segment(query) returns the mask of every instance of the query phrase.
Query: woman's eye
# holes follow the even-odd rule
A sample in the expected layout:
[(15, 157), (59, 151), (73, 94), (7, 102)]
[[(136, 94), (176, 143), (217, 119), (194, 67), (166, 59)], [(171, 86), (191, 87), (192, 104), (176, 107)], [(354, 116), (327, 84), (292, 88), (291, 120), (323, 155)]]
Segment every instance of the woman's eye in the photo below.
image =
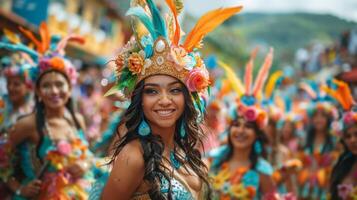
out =
[(182, 92), (182, 89), (180, 88), (173, 88), (175, 89), (171, 89), (171, 93), (177, 94)]
[(158, 93), (155, 89), (147, 88), (149, 89), (145, 89), (144, 92), (146, 94), (157, 94)]

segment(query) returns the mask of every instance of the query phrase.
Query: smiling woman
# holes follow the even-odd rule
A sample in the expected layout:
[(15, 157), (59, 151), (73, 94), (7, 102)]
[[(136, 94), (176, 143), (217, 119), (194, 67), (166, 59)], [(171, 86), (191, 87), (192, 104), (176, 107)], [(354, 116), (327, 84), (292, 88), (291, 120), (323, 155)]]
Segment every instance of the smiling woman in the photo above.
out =
[(210, 190), (207, 175), (207, 169), (202, 160), (198, 149), (203, 133), (199, 125), (204, 108), (202, 95), (206, 94), (210, 82), (209, 75), (204, 63), (197, 50), (201, 45), (202, 38), (209, 32), (241, 9), (241, 7), (235, 7), (211, 11), (201, 18), (197, 24), (187, 36), (184, 44), (179, 44), (181, 37), (181, 31), (177, 16), (180, 10), (175, 7), (181, 1), (165, 0), (171, 12), (167, 22), (165, 22), (158, 9), (151, 0), (145, 1), (132, 1), (132, 6), (126, 14), (135, 17), (133, 27), (139, 27), (137, 18), (147, 30), (139, 28), (133, 30), (135, 37), (124, 46), (115, 60), (117, 79), (117, 84), (106, 94), (110, 95), (120, 90), (130, 98), (131, 102), (117, 131), (120, 138), (115, 145), (114, 152), (111, 160), (112, 170), (107, 180), (103, 179), (104, 184), (99, 181), (93, 188), (90, 199), (173, 199), (177, 200), (210, 199)]
[[(0, 43), (2, 47), (25, 52), (34, 60), (34, 66), (27, 68), (25, 74), (30, 75), (35, 86), (35, 105), (34, 112), (20, 119), (11, 130), (7, 141), (0, 143), (0, 151), (5, 153), (1, 155), (1, 166), (7, 167), (0, 170), (7, 173), (0, 173), (0, 178), (7, 183), (8, 187), (13, 193), (13, 199), (87, 199), (89, 187), (94, 179), (94, 157), (88, 149), (88, 144), (84, 137), (83, 132), (85, 128), (82, 116), (74, 111), (71, 98), (72, 87), (76, 80), (77, 74), (73, 65), (64, 54), (64, 48), (69, 40), (83, 41), (79, 36), (68, 36), (62, 39), (55, 35), (50, 36), (46, 24), (42, 22), (40, 26), (41, 40), (36, 39), (31, 32), (21, 28), (22, 32), (36, 45), (36, 52), (23, 44)], [(15, 161), (14, 154), (20, 155)], [(14, 172), (14, 168), (20, 170)]]

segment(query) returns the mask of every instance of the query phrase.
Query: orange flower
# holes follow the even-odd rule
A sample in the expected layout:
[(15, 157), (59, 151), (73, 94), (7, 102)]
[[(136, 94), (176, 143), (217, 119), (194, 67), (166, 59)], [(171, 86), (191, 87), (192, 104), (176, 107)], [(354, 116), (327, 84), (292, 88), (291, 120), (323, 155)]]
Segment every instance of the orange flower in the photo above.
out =
[(54, 57), (50, 59), (49, 62), (50, 66), (54, 69), (61, 71), (64, 71), (65, 65), (64, 60), (62, 58), (58, 57)]
[(252, 199), (255, 197), (256, 193), (256, 189), (252, 186), (247, 186), (246, 189), (248, 191), (249, 195)]
[(143, 59), (140, 55), (141, 54), (136, 53), (132, 53), (128, 59), (128, 67), (130, 71), (134, 74), (138, 74), (140, 73), (142, 69), (144, 64), (144, 60)]
[(116, 66), (115, 71), (118, 75), (122, 70), (125, 63), (125, 56), (123, 54), (119, 54), (115, 60), (115, 61)]

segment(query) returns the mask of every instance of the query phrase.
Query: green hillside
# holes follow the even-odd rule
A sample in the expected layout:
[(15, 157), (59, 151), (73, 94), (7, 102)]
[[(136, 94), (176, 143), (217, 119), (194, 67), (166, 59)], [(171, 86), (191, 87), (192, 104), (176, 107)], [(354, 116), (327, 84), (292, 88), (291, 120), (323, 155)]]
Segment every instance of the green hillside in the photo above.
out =
[(347, 21), (331, 15), (325, 15), (301, 13), (281, 14), (269, 14), (247, 13), (249, 14), (238, 15), (226, 22), (224, 26), (215, 31), (206, 39), (213, 48), (219, 50), (219, 55), (222, 56), (232, 64), (236, 64), (241, 65), (242, 60), (247, 58), (250, 49), (257, 45), (265, 47), (273, 46), (276, 54), (275, 64), (292, 63), (296, 48), (305, 47), (314, 42), (319, 42), (325, 44), (331, 44), (338, 40), (341, 33), (354, 27), (357, 27), (357, 23)]

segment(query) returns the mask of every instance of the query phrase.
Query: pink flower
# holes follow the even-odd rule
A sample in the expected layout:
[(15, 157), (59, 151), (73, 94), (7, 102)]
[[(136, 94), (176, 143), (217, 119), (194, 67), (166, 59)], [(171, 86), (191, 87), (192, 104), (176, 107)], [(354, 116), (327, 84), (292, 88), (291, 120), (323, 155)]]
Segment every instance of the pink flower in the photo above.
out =
[(341, 184), (343, 185), (338, 185), (338, 196), (342, 198), (343, 199), (347, 199), (347, 198), (352, 191), (353, 190), (353, 186), (349, 184)]
[(206, 69), (206, 68), (201, 67), (199, 68), (195, 68), (189, 72), (189, 74), (186, 80), (186, 84), (188, 88), (191, 92), (195, 92), (195, 91), (199, 92), (205, 89), (209, 86), (209, 75), (207, 70)]
[(66, 141), (62, 140), (59, 143), (58, 141), (57, 147), (58, 151), (63, 155), (69, 155), (71, 153), (72, 149), (71, 145)]
[(348, 124), (352, 122), (352, 116), (350, 112), (349, 112), (345, 114), (343, 118), (344, 123)]
[(248, 107), (244, 113), (244, 116), (247, 121), (252, 122), (256, 120), (258, 115), (257, 111), (255, 111), (257, 110), (251, 107), (249, 107), (249, 109)]

